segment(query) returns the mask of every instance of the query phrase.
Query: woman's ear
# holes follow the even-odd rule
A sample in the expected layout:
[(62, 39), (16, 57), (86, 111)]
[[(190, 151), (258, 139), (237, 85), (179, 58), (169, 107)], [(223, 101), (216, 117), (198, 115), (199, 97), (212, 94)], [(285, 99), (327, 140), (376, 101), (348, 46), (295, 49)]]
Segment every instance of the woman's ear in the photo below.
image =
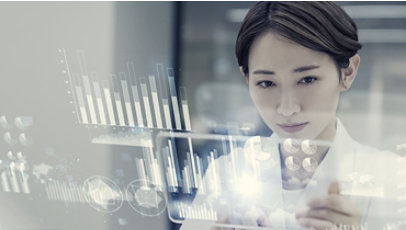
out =
[(249, 81), (248, 74), (245, 74), (243, 70), (243, 68), (241, 65), (239, 68), (240, 72), (244, 77), (246, 81), (247, 84), (249, 84)]
[(354, 81), (357, 74), (358, 69), (360, 62), (360, 56), (357, 54), (355, 55), (349, 59), (349, 66), (346, 68), (342, 68), (341, 71), (341, 91), (346, 91), (350, 88)]

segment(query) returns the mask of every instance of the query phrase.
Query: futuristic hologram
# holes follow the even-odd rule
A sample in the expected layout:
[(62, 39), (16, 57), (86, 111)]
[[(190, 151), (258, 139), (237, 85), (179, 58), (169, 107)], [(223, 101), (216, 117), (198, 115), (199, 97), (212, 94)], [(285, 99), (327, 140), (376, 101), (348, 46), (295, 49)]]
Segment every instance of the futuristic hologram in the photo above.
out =
[(134, 180), (128, 184), (126, 191), (126, 196), (129, 203), (134, 210), (144, 216), (157, 216), (161, 214), (165, 211), (166, 205), (165, 195), (163, 190), (155, 185), (155, 184), (148, 180)]
[(133, 62), (127, 62), (127, 72), (119, 72), (118, 75), (113, 74), (108, 78), (99, 76), (97, 72), (88, 72), (84, 51), (77, 51), (77, 60), (80, 70), (76, 72), (72, 70), (66, 49), (62, 48), (57, 51), (60, 56), (60, 62), (65, 82), (69, 86), (67, 92), (72, 98), (71, 104), (75, 107), (72, 113), (76, 114), (77, 122), (88, 127), (93, 143), (125, 145), (145, 147), (138, 140), (151, 140), (152, 132), (161, 130), (188, 131), (192, 130), (185, 86), (179, 88), (180, 96), (179, 98), (175, 82), (174, 70), (159, 63), (155, 65), (155, 74), (151, 74), (147, 77), (137, 77)]
[[(230, 227), (242, 227), (242, 225), (225, 225), (218, 221), (224, 211), (235, 210), (246, 211), (262, 207), (269, 219), (274, 223), (273, 227), (280, 227), (287, 223), (292, 228), (297, 227), (294, 206), (283, 199), (286, 194), (278, 194), (276, 187), (282, 182), (275, 163), (279, 161), (279, 148), (291, 149), (292, 154), (289, 159), (297, 159), (290, 162), (284, 162), (287, 166), (287, 170), (296, 171), (300, 169), (305, 174), (313, 172), (317, 164), (312, 157), (315, 150), (332, 144), (324, 141), (281, 139), (277, 142), (270, 142), (269, 137), (257, 137), (222, 135), (206, 135), (190, 133), (162, 133), (158, 138), (157, 144), (160, 151), (159, 157), (162, 164), (161, 172), (164, 176), (167, 187), (168, 210), (170, 219), (174, 222), (186, 224), (195, 221), (208, 222), (217, 226)], [(395, 202), (401, 203), (395, 213), (406, 215), (404, 190), (406, 183), (387, 186), (385, 194), (380, 179), (362, 172), (353, 172), (340, 179), (340, 194), (350, 198), (355, 197), (367, 199), (376, 199), (387, 202), (393, 202), (387, 199), (392, 196), (386, 192), (398, 191), (399, 195)], [(286, 181), (292, 185), (299, 186), (306, 185), (316, 187), (334, 178), (327, 177), (317, 180), (307, 176), (298, 178), (292, 177)], [(269, 197), (281, 197), (275, 201)], [(398, 226), (397, 222), (393, 222), (393, 226)], [(195, 165), (191, 166), (193, 158)], [(353, 228), (359, 229), (360, 225)], [(401, 179), (393, 179), (397, 182)], [(402, 176), (402, 172), (397, 173)]]
[(123, 201), (123, 194), (121, 190), (117, 184), (113, 181), (105, 177), (97, 176), (88, 178), (84, 183), (83, 188), (85, 195), (87, 201), (92, 207), (101, 212), (111, 213), (116, 211), (122, 207)]

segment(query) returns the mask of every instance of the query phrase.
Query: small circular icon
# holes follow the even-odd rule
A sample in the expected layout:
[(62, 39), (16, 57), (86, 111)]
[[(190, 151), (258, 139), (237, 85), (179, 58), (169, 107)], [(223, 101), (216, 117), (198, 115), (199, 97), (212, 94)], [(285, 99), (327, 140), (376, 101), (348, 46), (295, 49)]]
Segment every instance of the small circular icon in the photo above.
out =
[(107, 213), (112, 213), (120, 209), (123, 203), (123, 194), (121, 190), (117, 184), (113, 181), (108, 178), (101, 176), (92, 176), (85, 181), (83, 187), (83, 191), (86, 199), (90, 206), (96, 209), (97, 211)]
[(6, 132), (5, 134), (4, 132), (3, 138), (6, 143), (12, 146), (17, 144), (17, 140), (16, 140), (13, 138), (12, 137), (10, 132)]
[(299, 145), (298, 141), (290, 138), (289, 138), (285, 140), (284, 139), (283, 145), (283, 149), (287, 152), (292, 154), (297, 153), (299, 149)]
[(285, 159), (285, 164), (288, 169), (292, 171), (295, 171), (299, 169), (300, 167), (300, 162), (296, 157), (290, 156)]
[(312, 155), (316, 153), (317, 151), (317, 145), (309, 140), (304, 140), (301, 144), (302, 151), (307, 154), (310, 155)]
[(147, 216), (157, 216), (163, 213), (166, 207), (165, 195), (162, 190), (150, 181), (148, 180), (134, 180), (127, 186), (126, 193), (126, 197), (129, 203), (134, 210), (142, 215)]
[(309, 158), (305, 158), (302, 163), (303, 168), (308, 172), (314, 172), (316, 169), (318, 165), (317, 159), (316, 161), (314, 158), (308, 157)]

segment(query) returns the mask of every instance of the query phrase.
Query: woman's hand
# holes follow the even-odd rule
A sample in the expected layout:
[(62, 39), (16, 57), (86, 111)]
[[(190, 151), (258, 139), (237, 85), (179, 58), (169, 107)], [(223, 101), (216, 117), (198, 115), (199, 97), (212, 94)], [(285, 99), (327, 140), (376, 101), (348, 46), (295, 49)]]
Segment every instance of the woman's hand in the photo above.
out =
[(361, 229), (361, 225), (362, 213), (356, 206), (340, 194), (338, 182), (333, 182), (330, 186), (328, 195), (324, 197), (314, 198), (308, 202), (309, 209), (301, 211), (296, 213), (296, 217), (298, 222), (301, 226), (307, 227), (319, 230), (342, 229)]

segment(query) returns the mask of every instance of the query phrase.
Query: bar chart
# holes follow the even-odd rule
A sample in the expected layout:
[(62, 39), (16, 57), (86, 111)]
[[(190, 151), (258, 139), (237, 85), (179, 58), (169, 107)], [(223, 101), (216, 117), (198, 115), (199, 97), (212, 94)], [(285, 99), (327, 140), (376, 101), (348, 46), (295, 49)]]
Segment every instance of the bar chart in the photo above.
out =
[(174, 209), (177, 210), (177, 216), (182, 219), (206, 220), (213, 221), (217, 221), (218, 217), (217, 216), (217, 211), (209, 204), (196, 205), (192, 204), (183, 203), (179, 202), (181, 203), (177, 203), (174, 205)]
[(155, 64), (155, 70), (147, 76), (137, 76), (133, 62), (126, 62), (127, 70), (108, 76), (101, 76), (95, 71), (88, 72), (85, 56), (83, 51), (77, 51), (76, 53), (79, 71), (72, 71), (71, 67), (68, 63), (67, 50), (63, 48), (58, 51), (61, 57), (61, 62), (64, 66), (62, 72), (66, 77), (69, 83), (75, 108), (73, 113), (77, 114), (77, 119), (79, 124), (98, 126), (109, 126), (173, 130), (192, 130), (186, 91), (185, 87), (176, 88), (175, 77), (175, 70), (160, 63)]
[[(180, 223), (187, 219), (206, 221), (215, 221), (218, 217), (218, 211), (225, 207), (223, 204), (232, 204), (234, 197), (241, 197), (241, 186), (246, 185), (245, 177), (258, 182), (261, 176), (259, 164), (255, 153), (258, 149), (267, 147), (270, 144), (259, 139), (245, 136), (221, 135), (216, 135), (189, 133), (176, 133), (170, 132), (160, 134), (157, 139), (159, 154), (161, 165), (162, 176), (166, 183), (168, 202), (168, 208), (170, 216), (175, 221)], [(205, 143), (202, 149), (201, 143)]]
[(82, 186), (75, 184), (75, 183), (63, 181), (54, 180), (45, 184), (45, 188), (46, 194), (48, 199), (51, 200), (75, 203), (73, 202), (80, 203), (85, 203), (86, 201), (85, 195), (84, 195)]
[[(194, 195), (197, 190), (199, 190), (199, 194), (203, 195), (207, 193), (221, 193), (221, 182), (219, 176), (219, 171), (214, 162), (219, 157), (219, 150), (215, 148), (211, 149), (208, 153), (203, 155), (194, 152), (192, 138), (185, 138), (183, 141), (187, 143), (188, 149), (182, 153), (179, 152), (174, 139), (169, 138), (164, 145), (161, 146), (160, 150), (160, 154), (162, 161), (163, 174), (167, 183), (168, 192)], [(225, 167), (236, 168), (232, 166), (236, 163), (231, 161), (233, 152), (230, 153), (230, 147), (233, 147), (229, 140), (224, 140), (222, 144), (223, 147), (220, 151), (228, 160), (229, 164), (223, 166)]]
[[(10, 193), (18, 193), (29, 194), (31, 193), (30, 186), (28, 182), (28, 179), (26, 167), (26, 162), (22, 161), (15, 161), (13, 160), (9, 162), (2, 162), (0, 159), (0, 191)], [(11, 150), (7, 155), (12, 155)]]

